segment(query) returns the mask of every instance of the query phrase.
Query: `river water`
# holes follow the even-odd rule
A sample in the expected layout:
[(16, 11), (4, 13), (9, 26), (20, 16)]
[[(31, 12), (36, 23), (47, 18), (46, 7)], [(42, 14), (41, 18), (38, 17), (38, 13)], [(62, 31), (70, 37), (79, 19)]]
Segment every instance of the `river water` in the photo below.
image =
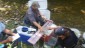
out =
[(76, 28), (80, 30), (81, 31), (85, 31), (84, 27), (85, 29), (85, 2), (84, 4), (85, 1), (83, 0), (49, 0), (48, 4), (48, 8), (51, 12), (51, 18), (54, 22), (54, 23), (58, 25), (65, 26), (73, 28)]

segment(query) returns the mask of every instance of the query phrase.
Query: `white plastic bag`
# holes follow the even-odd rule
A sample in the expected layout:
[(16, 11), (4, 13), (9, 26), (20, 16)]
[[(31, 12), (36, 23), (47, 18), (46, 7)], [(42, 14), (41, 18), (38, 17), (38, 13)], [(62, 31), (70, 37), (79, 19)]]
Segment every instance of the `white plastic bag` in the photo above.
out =
[(79, 30), (75, 28), (70, 28), (73, 32), (74, 30), (74, 32), (78, 38), (82, 35), (81, 34)]

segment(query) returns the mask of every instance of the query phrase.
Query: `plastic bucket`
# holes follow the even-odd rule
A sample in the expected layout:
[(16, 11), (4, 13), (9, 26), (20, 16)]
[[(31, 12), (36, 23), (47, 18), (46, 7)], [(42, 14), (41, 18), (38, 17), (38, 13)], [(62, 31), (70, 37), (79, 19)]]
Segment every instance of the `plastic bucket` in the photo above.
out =
[(39, 10), (43, 16), (44, 16), (48, 19), (50, 19), (50, 11), (46, 9), (47, 10), (40, 9)]

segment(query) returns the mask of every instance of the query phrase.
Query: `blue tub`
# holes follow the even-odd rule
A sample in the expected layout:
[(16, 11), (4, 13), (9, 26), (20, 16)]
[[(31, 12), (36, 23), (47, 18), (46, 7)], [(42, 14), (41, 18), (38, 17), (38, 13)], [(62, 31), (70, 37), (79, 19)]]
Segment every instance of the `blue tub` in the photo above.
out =
[(19, 34), (20, 36), (21, 37), (17, 40), (20, 41), (26, 44), (31, 45), (33, 45), (27, 41), (31, 36), (28, 36), (23, 34)]

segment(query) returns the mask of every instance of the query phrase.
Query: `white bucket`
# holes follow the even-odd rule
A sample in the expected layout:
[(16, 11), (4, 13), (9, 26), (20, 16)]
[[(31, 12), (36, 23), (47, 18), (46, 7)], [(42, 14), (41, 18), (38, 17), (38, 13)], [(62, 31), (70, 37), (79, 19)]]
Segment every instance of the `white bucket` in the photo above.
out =
[(29, 0), (32, 1), (48, 1), (46, 0)]
[(75, 28), (71, 28), (72, 32), (73, 30), (74, 32), (78, 38), (82, 35), (81, 34), (79, 30)]
[(39, 9), (39, 10), (43, 16), (44, 16), (48, 19), (50, 19), (50, 11), (48, 10), (43, 10)]
[(85, 39), (85, 33), (84, 31), (83, 35), (84, 41)]
[[(36, 31), (36, 29), (29, 27), (25, 26), (18, 26), (16, 29), (19, 34), (22, 34), (28, 36), (32, 36), (34, 34), (30, 32), (32, 31)], [(28, 28), (28, 31), (24, 32), (23, 33), (22, 29), (24, 27)]]

